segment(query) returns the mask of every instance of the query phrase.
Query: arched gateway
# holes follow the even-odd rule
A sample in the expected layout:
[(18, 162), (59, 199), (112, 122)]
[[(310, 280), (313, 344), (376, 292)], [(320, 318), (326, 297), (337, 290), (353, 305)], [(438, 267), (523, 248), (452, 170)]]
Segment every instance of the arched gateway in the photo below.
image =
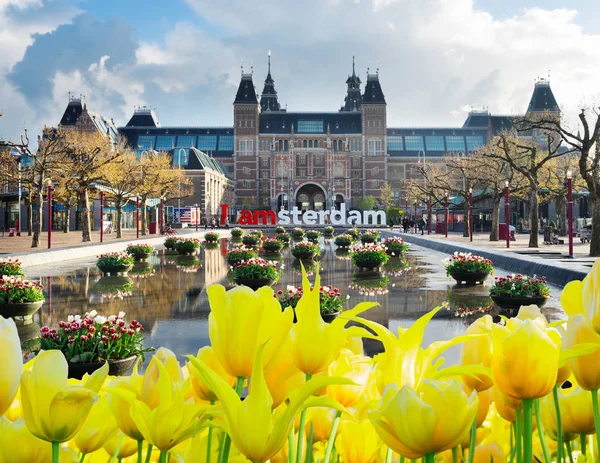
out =
[(318, 185), (313, 183), (309, 183), (301, 186), (296, 193), (296, 205), (298, 209), (304, 211), (309, 210), (313, 210), (317, 211), (326, 209), (326, 192)]

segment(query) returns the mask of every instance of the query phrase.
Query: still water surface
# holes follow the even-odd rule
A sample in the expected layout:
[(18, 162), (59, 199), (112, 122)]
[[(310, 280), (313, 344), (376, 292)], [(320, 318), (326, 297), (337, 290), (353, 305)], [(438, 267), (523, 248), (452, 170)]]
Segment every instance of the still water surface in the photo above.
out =
[[(126, 312), (128, 320), (137, 319), (145, 328), (147, 345), (157, 347), (164, 346), (174, 351), (182, 361), (185, 354), (195, 354), (200, 347), (209, 344), (207, 321), (209, 310), (206, 287), (218, 283), (230, 287), (235, 286), (228, 277), (229, 268), (225, 258), (228, 249), (234, 245), (231, 241), (223, 239), (215, 249), (202, 249), (197, 260), (160, 251), (145, 263), (139, 263), (128, 276), (103, 276), (95, 266), (95, 259), (72, 261), (53, 267), (34, 267), (27, 269), (27, 278), (41, 280), (47, 301), (29, 324), (17, 323), (25, 352), (35, 346), (34, 339), (43, 325), (54, 327), (68, 316), (95, 310), (104, 315), (116, 314), (121, 311)], [(396, 333), (398, 326), (409, 327), (419, 316), (447, 301), (449, 308), (441, 311), (428, 326), (423, 344), (427, 345), (434, 341), (448, 339), (461, 334), (474, 319), (482, 314), (476, 308), (490, 306), (489, 289), (492, 279), (482, 286), (457, 287), (452, 279), (446, 276), (442, 261), (447, 255), (412, 245), (404, 262), (393, 258), (379, 273), (356, 271), (348, 257), (337, 254), (333, 242), (321, 239), (321, 284), (335, 286), (351, 297), (346, 302), (347, 309), (362, 301), (374, 301), (380, 305), (363, 314), (365, 318), (377, 321)], [(282, 254), (280, 261), (284, 266), (281, 280), (274, 286), (275, 290), (302, 284), (299, 264), (287, 249)], [(558, 299), (561, 288), (551, 286), (551, 297), (543, 311), (549, 319), (563, 318)], [(445, 354), (448, 363), (457, 362), (460, 348), (454, 347)], [(378, 343), (365, 341), (365, 351), (372, 356), (380, 350)], [(456, 315), (456, 310), (475, 309), (475, 314), (463, 317)], [(496, 269), (496, 276), (507, 275), (500, 269)]]

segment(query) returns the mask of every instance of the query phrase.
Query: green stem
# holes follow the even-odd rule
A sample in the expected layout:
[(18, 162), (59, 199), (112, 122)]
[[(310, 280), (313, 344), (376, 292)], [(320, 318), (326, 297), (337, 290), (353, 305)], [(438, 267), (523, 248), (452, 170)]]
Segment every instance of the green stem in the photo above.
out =
[(453, 447), (452, 450), (452, 459), (453, 463), (459, 463), (458, 460), (458, 447)]
[(511, 427), (510, 434), (510, 445), (511, 453), (509, 461), (509, 463), (513, 463), (514, 459), (516, 455), (516, 447), (514, 438), (515, 434), (515, 424), (511, 422), (510, 429)]
[[(298, 438), (296, 452), (296, 463), (302, 463), (303, 441), (307, 410), (306, 408), (301, 411), (298, 433)], [(307, 373), (305, 377), (306, 381), (308, 381), (312, 378), (312, 374)]]
[(521, 420), (522, 413), (522, 409), (516, 409), (516, 415), (515, 428), (516, 430), (515, 437), (517, 453), (517, 463), (523, 463), (522, 450), (522, 418)]
[(544, 457), (545, 463), (551, 463), (550, 454), (547, 444), (541, 416), (541, 413), (539, 399), (535, 398), (537, 399), (533, 399), (533, 402), (535, 414), (538, 431), (538, 435), (542, 449)]
[(220, 463), (222, 459), (223, 448), (225, 439), (225, 434), (221, 433), (221, 434), (219, 437), (219, 450), (218, 455), (217, 462)]
[[(228, 433), (225, 437), (223, 449), (222, 456), (220, 463), (226, 463), (228, 462), (231, 444), (231, 438)], [(235, 391), (240, 398), (243, 390), (243, 386), (245, 379), (244, 377), (238, 377), (237, 379)]]
[(314, 426), (312, 422), (311, 422), (309, 430), (309, 435), (307, 445), (307, 449), (306, 454), (305, 463), (312, 463), (312, 454), (314, 435)]
[(562, 421), (559, 403), (558, 386), (555, 386), (553, 390), (553, 397), (556, 415), (557, 431), (557, 463), (562, 463), (563, 442), (562, 429)]
[(335, 418), (332, 427), (330, 436), (327, 445), (324, 457), (323, 463), (330, 463), (331, 455), (334, 445), (335, 439), (339, 425), (341, 417), (341, 411), (336, 411)]
[(161, 450), (159, 458), (159, 463), (167, 463), (167, 453), (169, 452)]
[(424, 462), (427, 463), (434, 463), (435, 458), (435, 454), (433, 453), (429, 453), (424, 456)]
[(586, 455), (586, 447), (587, 435), (584, 433), (580, 433), (581, 452), (584, 455)]
[(146, 457), (145, 462), (146, 463), (150, 463), (151, 459), (152, 452), (153, 448), (153, 445), (149, 443), (147, 449)]
[(593, 411), (594, 417), (594, 421), (596, 433), (596, 455), (600, 454), (600, 419), (598, 399), (598, 389), (591, 389), (592, 399)]
[[(206, 459), (206, 463), (210, 463), (211, 459), (212, 446), (213, 428), (209, 426), (208, 433), (207, 452)], [(212, 400), (211, 399), (210, 404), (212, 406), (214, 405), (214, 401)], [(212, 421), (212, 418), (210, 418), (210, 421)]]
[(59, 463), (59, 442), (54, 441), (53, 440), (51, 444), (52, 446), (52, 463)]
[(143, 449), (143, 440), (138, 440), (137, 443), (137, 451), (138, 455), (137, 459), (138, 463), (142, 463), (143, 461), (143, 455), (142, 457)]
[(470, 434), (469, 446), (468, 463), (473, 463), (475, 450), (477, 431), (477, 417), (475, 417), (472, 424)]
[(392, 449), (388, 447), (386, 454), (385, 463), (391, 463), (392, 461)]
[(79, 463), (83, 463), (85, 459), (86, 455), (85, 453), (82, 453), (79, 460)]
[(533, 461), (532, 436), (533, 432), (532, 419), (532, 399), (522, 399), (523, 407), (523, 417), (524, 421), (523, 430), (523, 461), (528, 463)]
[(288, 436), (288, 452), (287, 459), (288, 463), (293, 463), (295, 462), (294, 445), (294, 426), (292, 425), (290, 432)]
[(569, 461), (570, 463), (574, 463), (572, 452), (572, 449), (569, 441), (567, 441), (566, 444), (567, 451), (568, 453)]
[(399, 463), (405, 463), (405, 457), (401, 455), (400, 458)]

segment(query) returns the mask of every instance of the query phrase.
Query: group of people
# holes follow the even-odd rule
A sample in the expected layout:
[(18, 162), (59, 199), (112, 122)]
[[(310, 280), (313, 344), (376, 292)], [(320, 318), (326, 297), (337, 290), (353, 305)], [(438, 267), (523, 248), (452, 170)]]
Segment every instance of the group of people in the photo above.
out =
[(214, 218), (210, 219), (206, 217), (203, 219), (204, 223), (205, 229), (208, 229), (210, 227), (213, 229), (222, 227), (223, 224), (226, 229), (229, 229), (230, 221), (229, 217), (225, 218), (224, 224), (221, 223), (221, 220), (218, 220)]
[(423, 235), (427, 225), (427, 221), (423, 216), (419, 216), (415, 218), (404, 217), (403, 219), (398, 219), (399, 224), (401, 225), (404, 233), (408, 233), (412, 232), (417, 233), (418, 230)]

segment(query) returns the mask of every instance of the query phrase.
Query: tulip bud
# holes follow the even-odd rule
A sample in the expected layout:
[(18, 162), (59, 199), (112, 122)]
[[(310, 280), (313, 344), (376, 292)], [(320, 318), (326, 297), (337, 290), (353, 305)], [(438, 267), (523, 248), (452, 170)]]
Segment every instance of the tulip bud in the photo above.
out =
[(20, 342), (16, 326), (13, 319), (6, 319), (0, 316), (0, 352), (2, 352), (2, 368), (0, 368), (0, 417), (9, 408), (17, 392), (22, 370), (23, 360)]

